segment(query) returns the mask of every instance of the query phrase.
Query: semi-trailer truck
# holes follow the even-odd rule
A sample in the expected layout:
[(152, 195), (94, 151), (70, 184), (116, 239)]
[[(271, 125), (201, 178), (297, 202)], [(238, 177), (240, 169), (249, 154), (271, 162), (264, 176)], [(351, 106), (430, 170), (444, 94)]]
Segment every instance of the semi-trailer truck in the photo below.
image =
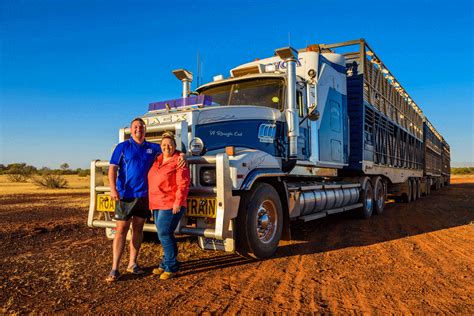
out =
[[(214, 79), (191, 92), (192, 73), (182, 68), (172, 72), (182, 83), (182, 94), (179, 99), (150, 103), (147, 112), (141, 116), (146, 124), (148, 141), (159, 143), (163, 131), (175, 132), (178, 150), (186, 152), (192, 178), (186, 213), (176, 229), (177, 233), (198, 236), (199, 247), (238, 253), (258, 258), (266, 258), (274, 254), (281, 239), (291, 239), (290, 222), (296, 220), (311, 221), (336, 213), (349, 211), (367, 220), (374, 214), (382, 215), (388, 194), (408, 203), (450, 183), (450, 156), (449, 145), (424, 114), (422, 110), (364, 39), (332, 44), (315, 44), (299, 50), (289, 47), (277, 49), (273, 56), (244, 64), (231, 69), (228, 79), (218, 74)], [(93, 160), (91, 164), (91, 187), (88, 226), (105, 228), (108, 236), (112, 237), (115, 226), (113, 215), (114, 204), (108, 196), (109, 187), (104, 184), (102, 170), (109, 165), (107, 161)], [(130, 139), (130, 130), (126, 127), (119, 130), (119, 141)], [(144, 231), (155, 232), (155, 225), (150, 222), (145, 224)]]

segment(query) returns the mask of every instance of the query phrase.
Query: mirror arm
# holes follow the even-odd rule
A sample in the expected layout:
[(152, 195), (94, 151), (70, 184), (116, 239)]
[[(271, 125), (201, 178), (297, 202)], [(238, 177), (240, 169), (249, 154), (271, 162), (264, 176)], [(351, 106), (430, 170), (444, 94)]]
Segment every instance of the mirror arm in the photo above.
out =
[(299, 125), (300, 125), (307, 119), (308, 119), (311, 114), (313, 114), (317, 107), (315, 105), (308, 113), (300, 122)]

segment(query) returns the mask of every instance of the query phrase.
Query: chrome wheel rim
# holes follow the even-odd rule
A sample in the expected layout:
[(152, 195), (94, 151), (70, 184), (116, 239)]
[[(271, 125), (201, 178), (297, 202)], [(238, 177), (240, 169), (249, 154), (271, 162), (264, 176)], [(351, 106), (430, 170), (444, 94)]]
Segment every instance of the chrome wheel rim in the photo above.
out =
[(268, 243), (272, 241), (276, 233), (276, 229), (278, 222), (276, 207), (274, 203), (270, 200), (266, 200), (261, 203), (258, 209), (256, 217), (257, 225), (257, 236), (262, 243)]
[(373, 199), (373, 195), (371, 186), (369, 184), (368, 187), (365, 193), (365, 201), (366, 209), (368, 210), (372, 210)]
[(382, 209), (382, 208), (384, 204), (384, 194), (383, 185), (379, 182), (375, 191), (375, 197), (378, 209)]

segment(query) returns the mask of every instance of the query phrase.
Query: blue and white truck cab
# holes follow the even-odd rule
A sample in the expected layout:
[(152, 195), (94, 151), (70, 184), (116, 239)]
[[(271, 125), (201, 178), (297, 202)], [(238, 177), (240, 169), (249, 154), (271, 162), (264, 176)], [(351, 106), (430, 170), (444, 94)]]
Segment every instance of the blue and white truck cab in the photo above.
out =
[[(422, 167), (406, 168), (380, 164), (372, 158), (362, 158), (360, 167), (351, 167), (350, 155), (356, 143), (365, 154), (370, 148), (369, 141), (351, 140), (350, 128), (355, 124), (364, 125), (364, 122), (351, 122), (348, 94), (349, 77), (360, 76), (358, 68), (366, 58), (366, 53), (357, 61), (350, 59), (350, 55), (338, 54), (322, 45), (313, 45), (299, 51), (289, 47), (275, 50), (275, 56), (244, 64), (230, 70), (230, 77), (216, 76), (213, 81), (198, 87), (196, 92), (190, 91), (191, 73), (181, 68), (173, 72), (183, 85), (182, 95), (180, 99), (151, 103), (147, 112), (142, 117), (146, 124), (148, 141), (159, 142), (161, 134), (166, 131), (174, 131), (179, 151), (187, 152), (192, 181), (186, 214), (178, 226), (177, 233), (197, 236), (199, 245), (205, 249), (223, 250), (263, 258), (273, 255), (280, 240), (290, 238), (290, 221), (298, 219), (306, 221), (320, 218), (330, 214), (351, 210), (358, 212), (362, 217), (369, 218), (373, 212), (382, 213), (387, 192), (387, 185), (397, 185), (397, 190), (406, 194), (413, 189), (404, 183), (416, 184), (415, 179), (422, 179)], [(107, 195), (109, 189), (102, 181), (101, 168), (108, 166), (107, 161), (92, 161), (91, 166), (91, 199), (88, 226), (105, 228), (110, 237), (115, 226), (112, 215), (113, 205)], [(119, 142), (129, 138), (129, 128), (122, 128), (119, 134)], [(146, 223), (144, 231), (156, 231), (154, 224)], [(352, 43), (366, 47), (365, 41), (361, 40)]]

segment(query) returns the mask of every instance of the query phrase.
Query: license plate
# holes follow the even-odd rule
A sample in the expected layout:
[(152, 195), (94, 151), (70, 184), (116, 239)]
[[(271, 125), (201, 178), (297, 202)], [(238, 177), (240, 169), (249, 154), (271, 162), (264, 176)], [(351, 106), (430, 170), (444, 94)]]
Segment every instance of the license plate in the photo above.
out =
[(115, 208), (115, 201), (111, 199), (109, 195), (107, 194), (98, 194), (97, 197), (96, 211), (114, 212)]
[(216, 198), (209, 198), (191, 197), (187, 199), (187, 204), (186, 215), (188, 216), (197, 217), (216, 218), (217, 211), (216, 202)]

